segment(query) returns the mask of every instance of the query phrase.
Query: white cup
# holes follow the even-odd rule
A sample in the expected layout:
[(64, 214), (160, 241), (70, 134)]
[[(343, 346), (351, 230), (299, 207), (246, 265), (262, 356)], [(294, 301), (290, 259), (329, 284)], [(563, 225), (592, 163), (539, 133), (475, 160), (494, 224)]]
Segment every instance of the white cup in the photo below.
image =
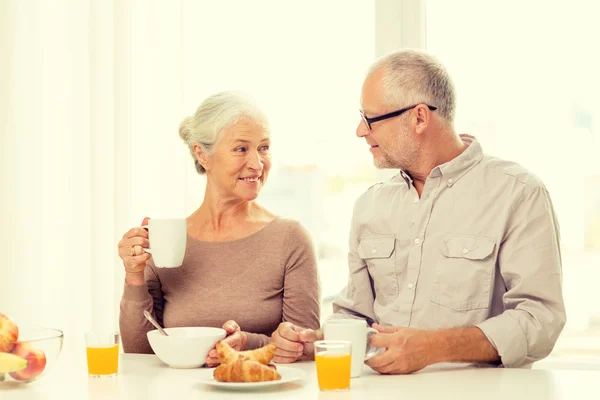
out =
[(172, 268), (181, 266), (185, 255), (187, 236), (187, 225), (185, 219), (150, 219), (147, 226), (142, 226), (148, 229), (149, 235), (150, 248), (144, 250), (151, 254), (155, 265), (162, 268)]
[(339, 340), (350, 341), (352, 344), (351, 369), (351, 377), (360, 377), (364, 362), (372, 357), (385, 351), (385, 348), (378, 348), (371, 346), (368, 340), (373, 334), (379, 333), (373, 328), (368, 327), (366, 321), (361, 319), (334, 319), (324, 323), (324, 340)]

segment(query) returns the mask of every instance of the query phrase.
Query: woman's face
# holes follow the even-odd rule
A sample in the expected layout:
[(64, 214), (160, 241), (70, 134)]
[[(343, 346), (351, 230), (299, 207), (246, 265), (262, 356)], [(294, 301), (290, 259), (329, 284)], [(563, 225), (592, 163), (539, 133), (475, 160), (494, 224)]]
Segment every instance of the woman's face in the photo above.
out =
[(270, 143), (270, 137), (263, 124), (248, 118), (244, 118), (234, 125), (225, 130), (221, 138), (214, 147), (214, 152), (206, 157), (205, 168), (211, 179), (208, 180), (209, 184), (214, 184), (223, 196), (249, 201), (256, 199), (267, 178), (271, 166)]

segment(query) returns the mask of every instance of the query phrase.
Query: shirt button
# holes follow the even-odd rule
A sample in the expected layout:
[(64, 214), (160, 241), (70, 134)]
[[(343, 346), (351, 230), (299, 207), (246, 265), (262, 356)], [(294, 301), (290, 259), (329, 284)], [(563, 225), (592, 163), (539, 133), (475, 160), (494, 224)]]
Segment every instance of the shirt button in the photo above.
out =
[(417, 199), (416, 197), (414, 200), (414, 203), (418, 203), (419, 201), (418, 197)]
[(452, 184), (453, 183), (453, 179), (451, 178), (449, 178), (448, 181), (449, 184)]
[(409, 289), (413, 289), (414, 286), (413, 283), (410, 283), (407, 285)]
[(420, 239), (419, 238), (415, 238), (414, 242), (417, 244), (421, 243), (420, 242)]
[(466, 254), (470, 251), (466, 248), (463, 248), (462, 253), (464, 254)]
[(372, 249), (371, 253), (374, 254), (376, 254), (377, 250), (376, 249)]

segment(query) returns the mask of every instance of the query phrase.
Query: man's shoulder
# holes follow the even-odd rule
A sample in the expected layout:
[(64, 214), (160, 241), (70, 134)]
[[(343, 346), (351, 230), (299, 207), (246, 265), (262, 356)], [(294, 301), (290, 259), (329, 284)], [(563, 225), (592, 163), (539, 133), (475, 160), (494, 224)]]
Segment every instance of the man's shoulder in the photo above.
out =
[(356, 201), (356, 205), (363, 203), (370, 203), (376, 201), (381, 198), (387, 198), (387, 195), (392, 191), (396, 191), (403, 188), (403, 189), (408, 190), (408, 184), (404, 180), (399, 173), (389, 178), (375, 183), (370, 186), (361, 194), (359, 196)]
[(481, 164), (484, 169), (484, 173), (492, 179), (507, 180), (528, 189), (542, 188), (545, 189), (545, 186), (540, 177), (522, 165), (517, 162), (503, 159), (485, 154)]

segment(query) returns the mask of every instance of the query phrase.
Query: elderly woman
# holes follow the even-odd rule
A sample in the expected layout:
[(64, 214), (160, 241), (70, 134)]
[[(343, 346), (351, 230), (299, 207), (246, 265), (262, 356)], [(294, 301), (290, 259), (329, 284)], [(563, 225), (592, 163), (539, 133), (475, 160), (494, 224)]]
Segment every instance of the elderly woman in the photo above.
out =
[[(193, 117), (188, 117), (181, 123), (179, 134), (189, 149), (198, 173), (207, 175), (204, 199), (200, 207), (187, 218), (187, 246), (183, 264), (178, 268), (156, 268), (150, 254), (142, 250), (149, 247), (147, 231), (139, 226), (130, 229), (119, 243), (118, 250), (126, 271), (124, 290), (120, 306), (120, 327), (124, 352), (153, 353), (145, 334), (154, 328), (142, 315), (146, 309), (165, 327), (190, 326), (223, 327), (228, 333), (227, 342), (238, 350), (258, 348), (268, 343), (271, 335), (284, 320), (296, 325), (315, 329), (319, 328), (320, 302), (315, 253), (306, 230), (297, 222), (277, 216), (258, 204), (256, 200), (267, 179), (271, 167), (270, 136), (266, 119), (250, 98), (237, 92), (222, 92), (207, 98), (199, 107)], [(218, 364), (214, 349), (206, 359), (209, 366)]]

